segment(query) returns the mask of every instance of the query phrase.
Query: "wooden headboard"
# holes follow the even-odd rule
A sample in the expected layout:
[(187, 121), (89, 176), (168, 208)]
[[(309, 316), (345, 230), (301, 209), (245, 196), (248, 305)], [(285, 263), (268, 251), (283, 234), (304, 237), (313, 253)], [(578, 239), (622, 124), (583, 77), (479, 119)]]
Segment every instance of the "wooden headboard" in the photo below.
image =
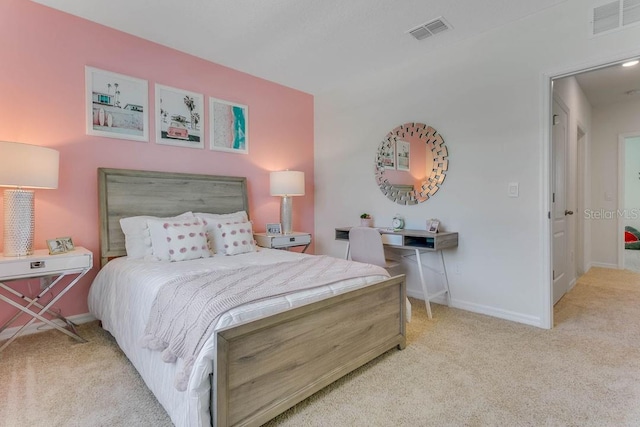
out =
[(124, 235), (118, 221), (124, 217), (147, 215), (162, 217), (173, 216), (189, 211), (222, 214), (244, 210), (249, 214), (246, 177), (234, 177), (133, 170), (98, 168), (101, 262), (101, 266), (105, 265), (109, 259), (126, 255)]

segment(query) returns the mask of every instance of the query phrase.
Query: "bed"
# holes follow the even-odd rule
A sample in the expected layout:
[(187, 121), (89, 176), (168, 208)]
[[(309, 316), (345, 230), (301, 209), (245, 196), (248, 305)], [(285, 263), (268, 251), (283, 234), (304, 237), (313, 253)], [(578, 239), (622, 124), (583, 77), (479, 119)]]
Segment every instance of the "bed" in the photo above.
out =
[(175, 388), (175, 377), (185, 367), (182, 358), (173, 363), (163, 361), (161, 352), (141, 347), (140, 341), (154, 304), (154, 297), (167, 281), (210, 271), (229, 271), (240, 268), (269, 268), (274, 263), (289, 265), (306, 262), (320, 262), (321, 257), (271, 249), (264, 249), (232, 256), (219, 256), (175, 262), (165, 262), (127, 257), (124, 235), (119, 222), (121, 218), (141, 216), (172, 217), (187, 211), (222, 215), (240, 211), (249, 212), (246, 178), (102, 168), (98, 170), (101, 232), (101, 269), (90, 289), (89, 309), (112, 335), (177, 426), (198, 426), (261, 425), (334, 381), (394, 347), (405, 348), (406, 292), (404, 276), (390, 277), (386, 274), (370, 274), (246, 303), (225, 312), (217, 318), (215, 330), (199, 349), (184, 392)]

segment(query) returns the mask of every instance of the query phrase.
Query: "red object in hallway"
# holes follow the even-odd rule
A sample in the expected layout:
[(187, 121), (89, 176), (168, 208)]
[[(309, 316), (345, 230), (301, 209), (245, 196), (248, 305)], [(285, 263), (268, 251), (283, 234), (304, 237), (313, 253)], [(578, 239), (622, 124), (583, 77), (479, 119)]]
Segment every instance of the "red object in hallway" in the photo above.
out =
[(628, 231), (625, 231), (624, 233), (625, 239), (625, 243), (631, 243), (639, 241), (638, 237)]

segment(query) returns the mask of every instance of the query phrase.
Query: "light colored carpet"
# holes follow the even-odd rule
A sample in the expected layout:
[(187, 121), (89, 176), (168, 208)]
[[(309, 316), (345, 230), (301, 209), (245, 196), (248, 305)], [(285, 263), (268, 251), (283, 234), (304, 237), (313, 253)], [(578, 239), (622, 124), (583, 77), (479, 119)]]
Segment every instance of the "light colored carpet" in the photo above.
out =
[[(408, 328), (408, 345), (404, 351), (392, 350), (325, 389), (271, 421), (268, 426), (581, 426), (640, 426), (640, 321), (640, 275), (631, 272), (592, 268), (555, 307), (555, 328), (548, 331), (433, 304), (434, 320), (428, 321), (421, 301), (413, 300), (413, 319)], [(109, 336), (93, 323), (82, 326), (82, 332), (91, 342), (79, 345), (56, 331), (20, 338), (0, 355), (0, 422), (8, 426), (165, 426), (171, 423)]]

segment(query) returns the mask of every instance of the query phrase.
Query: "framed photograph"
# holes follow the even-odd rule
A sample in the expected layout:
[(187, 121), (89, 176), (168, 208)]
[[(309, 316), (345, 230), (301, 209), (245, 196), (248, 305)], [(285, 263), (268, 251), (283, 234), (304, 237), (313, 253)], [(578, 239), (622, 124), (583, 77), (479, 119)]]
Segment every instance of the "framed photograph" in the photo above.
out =
[(395, 142), (392, 138), (384, 139), (380, 145), (379, 150), (379, 158), (380, 166), (388, 170), (396, 170), (396, 157)]
[(397, 140), (396, 145), (396, 158), (397, 156), (396, 165), (396, 169), (400, 171), (409, 171), (410, 169), (409, 164), (410, 166), (410, 143), (406, 141), (401, 140)]
[(58, 237), (53, 239), (47, 240), (47, 245), (49, 250), (49, 254), (52, 255), (65, 253), (74, 250), (74, 245), (71, 237)]
[(155, 88), (156, 108), (156, 142), (160, 144), (202, 149), (204, 147), (202, 127), (204, 116), (204, 95), (157, 84)]
[(427, 220), (427, 231), (431, 233), (438, 233), (439, 224), (439, 220), (435, 219), (430, 219), (432, 220)]
[(244, 105), (209, 97), (210, 150), (223, 151), (244, 154), (248, 154), (249, 150), (248, 119), (248, 107)]
[(267, 235), (277, 235), (282, 234), (281, 224), (279, 223), (267, 223), (266, 226), (266, 231)]
[(148, 81), (86, 66), (85, 70), (86, 90), (86, 133), (90, 135), (147, 142), (149, 125), (148, 114)]

